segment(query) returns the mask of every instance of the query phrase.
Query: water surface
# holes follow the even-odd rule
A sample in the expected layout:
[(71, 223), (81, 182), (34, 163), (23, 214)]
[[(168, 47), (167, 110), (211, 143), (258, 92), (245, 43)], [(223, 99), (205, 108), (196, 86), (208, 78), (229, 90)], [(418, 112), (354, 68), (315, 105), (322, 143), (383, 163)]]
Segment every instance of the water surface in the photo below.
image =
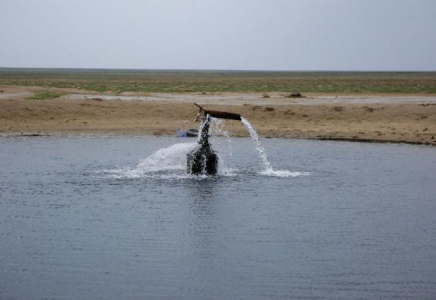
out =
[[(224, 161), (220, 174), (213, 177), (198, 177), (185, 175), (183, 153), (194, 140), (160, 137), (87, 136), (83, 137), (20, 137), (0, 139), (0, 299), (280, 299), (434, 299), (436, 292), (436, 184), (436, 148), (423, 146), (272, 139), (263, 141), (271, 167), (282, 172), (263, 174), (263, 163), (250, 139), (218, 139), (213, 142)], [(161, 163), (152, 165), (157, 158)]]

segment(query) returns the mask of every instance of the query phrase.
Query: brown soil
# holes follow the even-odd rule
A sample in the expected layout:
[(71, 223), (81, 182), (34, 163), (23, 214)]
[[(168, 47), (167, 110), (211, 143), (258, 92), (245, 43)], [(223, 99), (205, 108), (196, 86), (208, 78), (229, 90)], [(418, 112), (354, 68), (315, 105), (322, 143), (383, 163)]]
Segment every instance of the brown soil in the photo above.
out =
[[(102, 100), (96, 96), (94, 99), (74, 100), (68, 95), (49, 100), (32, 100), (27, 98), (35, 91), (30, 88), (10, 87), (0, 86), (0, 130), (1, 135), (86, 133), (135, 134), (173, 135), (177, 129), (198, 128), (199, 124), (194, 122), (198, 109), (191, 103), (200, 102), (208, 109), (240, 113), (253, 124), (262, 137), (272, 137), (351, 140), (383, 142), (404, 142), (436, 145), (436, 104), (433, 98), (422, 97), (420, 101), (379, 102), (374, 101), (367, 103), (337, 99), (333, 101), (319, 101), (315, 98), (306, 102), (301, 99), (296, 102), (273, 93), (270, 98), (262, 99), (262, 94), (225, 94), (213, 99), (190, 94), (178, 95), (174, 97), (162, 95), (147, 101)], [(247, 132), (238, 121), (226, 121), (226, 129), (234, 136), (246, 136)], [(67, 90), (63, 92), (75, 95), (78, 91)], [(160, 102), (159, 97), (166, 98)], [(256, 100), (250, 101), (250, 97)]]

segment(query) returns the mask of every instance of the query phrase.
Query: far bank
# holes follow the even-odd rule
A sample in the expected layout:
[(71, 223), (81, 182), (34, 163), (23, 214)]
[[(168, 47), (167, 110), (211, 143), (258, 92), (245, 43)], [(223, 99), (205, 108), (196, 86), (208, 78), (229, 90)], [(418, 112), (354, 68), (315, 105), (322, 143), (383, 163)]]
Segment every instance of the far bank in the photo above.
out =
[[(146, 96), (149, 101), (139, 100), (140, 95), (134, 96), (129, 100), (104, 100), (95, 95), (87, 94), (68, 93), (56, 99), (31, 99), (32, 91), (9, 88), (0, 100), (0, 135), (40, 134), (78, 134), (95, 133), (166, 135), (175, 135), (178, 129), (186, 130), (199, 127), (199, 123), (193, 122), (199, 109), (191, 103), (197, 102), (210, 109), (221, 110), (239, 113), (251, 122), (263, 138), (295, 138), (349, 140), (375, 142), (398, 142), (436, 145), (436, 97), (401, 96), (397, 97), (391, 96), (387, 98), (379, 95), (360, 97), (350, 95), (346, 97), (312, 97), (305, 99), (288, 99), (276, 93), (265, 99), (260, 94), (246, 93), (223, 94), (213, 97), (209, 95), (187, 94), (180, 95), (164, 94)], [(225, 121), (225, 128), (232, 136), (247, 136), (246, 131), (238, 121)], [(81, 98), (76, 95), (87, 95)]]

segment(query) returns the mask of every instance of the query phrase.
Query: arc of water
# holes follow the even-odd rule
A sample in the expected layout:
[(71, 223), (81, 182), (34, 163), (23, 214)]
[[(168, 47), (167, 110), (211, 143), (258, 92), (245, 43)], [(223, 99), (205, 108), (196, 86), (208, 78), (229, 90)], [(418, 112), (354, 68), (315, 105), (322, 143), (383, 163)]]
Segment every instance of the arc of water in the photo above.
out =
[(249, 133), (252, 140), (255, 145), (256, 148), (259, 153), (261, 160), (262, 160), (265, 171), (271, 171), (273, 170), (269, 161), (268, 160), (265, 148), (264, 147), (260, 140), (258, 135), (256, 131), (247, 119), (241, 117), (241, 121), (246, 128)]

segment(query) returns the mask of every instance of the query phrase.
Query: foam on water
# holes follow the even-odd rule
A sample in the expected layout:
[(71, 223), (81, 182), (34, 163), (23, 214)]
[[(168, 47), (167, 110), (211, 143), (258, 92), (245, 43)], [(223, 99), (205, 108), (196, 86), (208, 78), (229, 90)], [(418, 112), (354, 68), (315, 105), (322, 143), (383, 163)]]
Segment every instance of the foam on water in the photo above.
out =
[(293, 172), (286, 170), (277, 170), (270, 169), (260, 172), (261, 175), (277, 177), (294, 177), (307, 176), (312, 174), (308, 172)]

